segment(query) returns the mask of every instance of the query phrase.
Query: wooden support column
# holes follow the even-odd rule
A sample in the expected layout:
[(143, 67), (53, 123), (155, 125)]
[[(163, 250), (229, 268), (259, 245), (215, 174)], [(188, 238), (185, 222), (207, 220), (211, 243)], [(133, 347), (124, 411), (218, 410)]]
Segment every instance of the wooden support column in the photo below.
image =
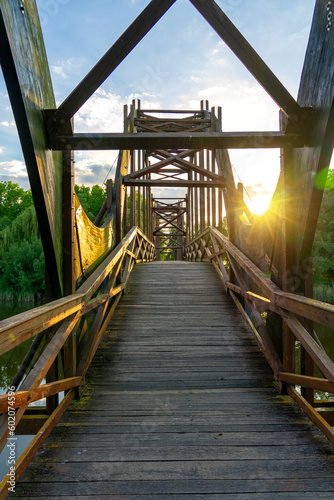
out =
[[(143, 219), (142, 228), (145, 235), (146, 233), (146, 224), (147, 220), (146, 215), (147, 215), (146, 208), (146, 202), (147, 186), (143, 187), (143, 211), (142, 215)], [(147, 177), (146, 175), (145, 178)]]
[(223, 230), (223, 190), (220, 188), (218, 188), (218, 229), (221, 233)]
[[(195, 237), (199, 234), (199, 190), (196, 186), (194, 189), (194, 213), (195, 219), (194, 223)], [(197, 179), (198, 174), (195, 172), (194, 173), (194, 180), (198, 180)]]
[[(137, 191), (137, 197), (138, 195), (137, 202), (137, 224), (141, 229), (141, 190), (140, 186), (138, 186)], [(141, 169), (141, 152), (139, 149), (137, 152), (137, 171)]]
[[(176, 249), (176, 259), (177, 261), (181, 261), (182, 260), (183, 252), (183, 236), (179, 235), (181, 236), (177, 236), (176, 241), (177, 239), (177, 245), (181, 247)], [(177, 225), (179, 229), (183, 230), (183, 217), (181, 216), (180, 215), (177, 219)], [(181, 208), (182, 202), (179, 202), (177, 205)]]
[[(206, 225), (207, 227), (212, 225), (211, 202), (212, 188), (206, 188)], [(212, 171), (211, 166), (211, 154), (210, 150), (206, 150), (206, 169), (211, 172)]]
[[(131, 186), (130, 189), (130, 225), (131, 227), (135, 226), (135, 186)], [(131, 149), (130, 154), (130, 173), (134, 173), (135, 161), (135, 151)]]
[[(58, 406), (59, 402), (59, 394), (55, 394), (46, 398), (46, 412), (48, 415), (52, 414), (56, 407)], [(46, 383), (50, 383), (55, 381), (58, 380), (58, 355), (46, 375)]]
[[(75, 293), (76, 287), (75, 264), (75, 225), (74, 202), (74, 156), (72, 151), (64, 151), (63, 154), (63, 272), (64, 296), (70, 295)], [(76, 347), (76, 330), (74, 329), (64, 345), (63, 350), (64, 378), (75, 376), (77, 364)], [(48, 412), (52, 412), (58, 403), (57, 397), (52, 396), (47, 398), (47, 406)], [(48, 375), (47, 380), (51, 382), (57, 379), (52, 380), (53, 376), (57, 375), (57, 367), (55, 364)]]
[[(203, 187), (201, 187), (200, 189), (199, 187), (200, 201), (200, 232), (203, 232), (205, 228), (205, 191)], [(199, 164), (203, 169), (204, 167), (204, 151), (200, 151), (199, 154)], [(204, 180), (204, 176), (200, 174), (200, 180)]]
[[(212, 225), (215, 227), (217, 227), (217, 190), (216, 188), (212, 188)], [(212, 168), (214, 173), (216, 173), (215, 156), (215, 152), (213, 149), (212, 154)]]
[(107, 182), (107, 214), (110, 212), (112, 204), (112, 199), (113, 185), (113, 181), (110, 179), (108, 179)]
[[(314, 376), (314, 363), (311, 357), (301, 345), (301, 375)], [(313, 275), (312, 262), (310, 259), (309, 264), (308, 275), (306, 279), (305, 288), (305, 295), (310, 298), (313, 298)], [(302, 387), (301, 391), (301, 395), (312, 405), (314, 404), (314, 389)], [(312, 337), (314, 337), (314, 326), (313, 321), (309, 320), (304, 320), (303, 323), (305, 327)]]
[(120, 243), (122, 239), (122, 219), (121, 212), (122, 214), (121, 205), (121, 193), (122, 187), (120, 179), (116, 179), (116, 244)]
[(75, 292), (75, 247), (74, 228), (75, 224), (74, 217), (74, 156), (72, 151), (63, 151), (62, 155), (63, 157), (63, 277), (64, 289), (63, 294), (64, 296), (69, 295)]

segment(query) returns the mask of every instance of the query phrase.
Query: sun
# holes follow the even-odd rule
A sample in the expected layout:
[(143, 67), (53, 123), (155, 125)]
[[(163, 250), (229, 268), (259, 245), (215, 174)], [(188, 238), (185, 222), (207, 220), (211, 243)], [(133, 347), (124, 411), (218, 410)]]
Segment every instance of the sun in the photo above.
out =
[(269, 207), (271, 200), (271, 196), (269, 195), (258, 195), (253, 197), (251, 201), (248, 202), (249, 209), (250, 209), (253, 214), (256, 214), (261, 215), (265, 213)]

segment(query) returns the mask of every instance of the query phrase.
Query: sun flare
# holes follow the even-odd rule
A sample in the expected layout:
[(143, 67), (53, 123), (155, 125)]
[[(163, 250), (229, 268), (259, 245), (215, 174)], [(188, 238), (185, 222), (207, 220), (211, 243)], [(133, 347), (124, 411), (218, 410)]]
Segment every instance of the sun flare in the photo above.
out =
[(261, 215), (265, 213), (269, 207), (271, 200), (271, 196), (267, 195), (259, 195), (255, 197), (250, 201), (248, 203), (249, 208), (253, 214)]

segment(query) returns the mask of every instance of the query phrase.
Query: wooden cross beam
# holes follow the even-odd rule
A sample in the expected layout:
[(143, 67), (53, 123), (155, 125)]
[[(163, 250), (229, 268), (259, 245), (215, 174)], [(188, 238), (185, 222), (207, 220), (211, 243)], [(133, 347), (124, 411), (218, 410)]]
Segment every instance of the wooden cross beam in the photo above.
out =
[(124, 180), (123, 183), (126, 186), (138, 186), (143, 187), (147, 186), (156, 187), (175, 187), (179, 188), (184, 187), (192, 187), (199, 188), (197, 187), (218, 188), (223, 188), (225, 185), (225, 180), (223, 177), (220, 182), (212, 181), (196, 180), (186, 180), (182, 179), (178, 180), (164, 180), (166, 179), (158, 180), (137, 179), (131, 180)]
[(128, 179), (133, 179), (138, 178), (150, 173), (154, 173), (159, 171), (161, 167), (167, 166), (173, 164), (176, 160), (184, 158), (190, 156), (196, 152), (196, 150), (186, 150), (179, 153), (175, 155), (169, 154), (171, 153), (166, 152), (164, 159), (154, 164), (144, 168), (132, 173), (127, 176)]
[(50, 138), (52, 150), (118, 150), (173, 149), (233, 149), (272, 148), (301, 148), (307, 145), (308, 137), (304, 134), (294, 133), (286, 134), (283, 132), (276, 131), (272, 132), (202, 132), (186, 133), (182, 132), (146, 133), (93, 133), (89, 134), (81, 133), (66, 136), (53, 136)]

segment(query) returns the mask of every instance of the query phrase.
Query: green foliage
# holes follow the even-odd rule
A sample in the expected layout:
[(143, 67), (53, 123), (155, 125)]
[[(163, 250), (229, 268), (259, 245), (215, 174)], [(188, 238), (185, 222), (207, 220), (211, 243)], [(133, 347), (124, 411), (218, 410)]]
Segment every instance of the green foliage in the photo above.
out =
[(26, 191), (17, 184), (13, 183), (10, 181), (0, 182), (0, 218), (6, 217), (12, 221), (21, 213), (27, 208), (33, 205), (32, 195), (30, 190)]
[[(4, 256), (14, 242), (20, 242), (24, 241), (31, 242), (33, 237), (39, 237), (39, 230), (35, 208), (31, 205), (15, 219), (12, 223), (5, 226), (0, 233), (0, 258)], [(6, 218), (6, 216), (0, 219), (0, 228), (1, 226), (1, 221)]]
[(32, 295), (36, 298), (44, 294), (44, 256), (41, 242), (39, 238), (39, 229), (31, 191), (25, 191), (16, 184), (9, 182), (0, 182), (0, 291), (3, 296), (17, 298)]
[(334, 189), (334, 169), (330, 169), (328, 172), (328, 173), (325, 186), (325, 190), (327, 190)]
[(45, 286), (44, 279), (45, 270), (44, 269), (44, 255), (41, 240), (34, 236), (28, 241), (14, 242), (3, 256), (0, 262), (0, 291), (12, 294), (16, 298), (25, 294), (32, 294), (35, 296), (43, 295)]
[[(334, 220), (333, 216), (334, 210), (334, 188), (329, 189), (325, 189), (316, 232), (313, 249), (313, 258), (315, 279), (329, 281), (334, 280)], [(333, 182), (334, 184), (334, 176), (331, 175)], [(329, 183), (330, 186), (331, 179)]]
[(81, 186), (75, 185), (75, 191), (85, 211), (85, 212), (92, 222), (94, 222), (106, 198), (106, 185), (102, 188), (96, 184), (92, 188), (82, 185)]

